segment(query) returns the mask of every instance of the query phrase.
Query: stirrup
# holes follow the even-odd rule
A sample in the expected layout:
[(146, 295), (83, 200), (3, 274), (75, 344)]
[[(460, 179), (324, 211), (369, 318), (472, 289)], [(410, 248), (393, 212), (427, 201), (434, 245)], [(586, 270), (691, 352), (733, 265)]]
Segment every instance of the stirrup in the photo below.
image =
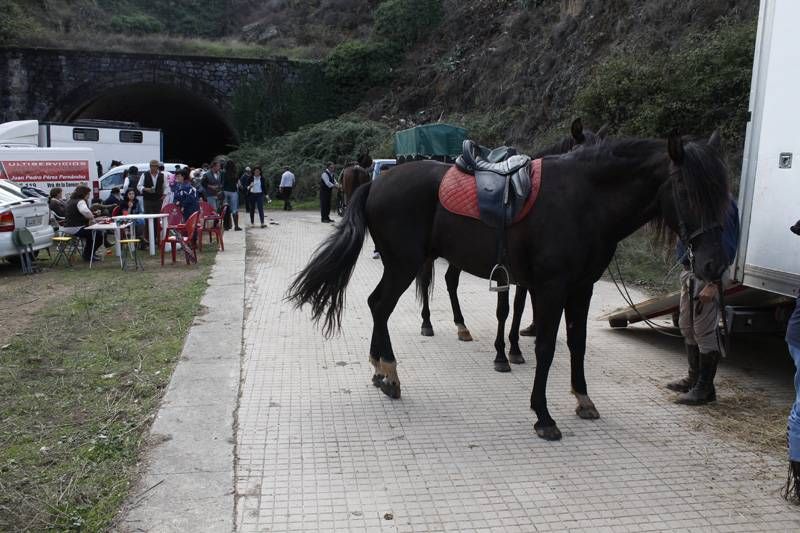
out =
[[(490, 274), (489, 279), (489, 288), (490, 292), (508, 292), (510, 287), (510, 277), (508, 271), (504, 265), (498, 264), (493, 267), (493, 268)], [(500, 285), (498, 281), (496, 285), (492, 285), (494, 278), (494, 273), (499, 270), (505, 274), (506, 280), (506, 285)]]

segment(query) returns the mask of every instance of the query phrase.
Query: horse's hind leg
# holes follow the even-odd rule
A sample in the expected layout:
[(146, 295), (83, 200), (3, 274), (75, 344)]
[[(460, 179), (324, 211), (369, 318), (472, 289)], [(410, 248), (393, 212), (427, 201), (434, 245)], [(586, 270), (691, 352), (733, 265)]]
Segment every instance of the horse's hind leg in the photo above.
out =
[(421, 316), (422, 320), (421, 333), (422, 336), (435, 336), (430, 318), (429, 297), (430, 287), (433, 281), (433, 261), (432, 259), (425, 262), (417, 278), (418, 288), (418, 295), (422, 302), (422, 307)]
[(596, 419), (601, 416), (588, 395), (584, 371), (584, 365), (586, 345), (586, 333), (588, 310), (594, 286), (590, 285), (583, 287), (577, 288), (569, 294), (565, 308), (565, 315), (567, 326), (567, 343), (570, 351), (571, 363), (571, 377), (572, 391), (577, 400), (576, 414), (582, 419)]
[(445, 279), (448, 292), (454, 317), (454, 321), (457, 328), (458, 336), (459, 340), (468, 342), (473, 340), (470, 332), (466, 326), (461, 310), (457, 292), (461, 270), (451, 265), (450, 264), (445, 275)]
[(400, 297), (412, 282), (422, 261), (415, 262), (417, 268), (409, 268), (408, 263), (401, 265), (391, 265), (384, 257), (384, 273), (378, 286), (368, 299), (373, 319), (373, 330), (370, 355), (370, 362), (376, 369), (373, 381), (386, 395), (396, 399), (401, 397), (400, 383), (396, 368), (396, 363), (388, 331), (388, 319), (395, 307)]
[(527, 291), (524, 287), (516, 286), (513, 308), (513, 316), (509, 335), (510, 347), (508, 358), (511, 363), (516, 364), (522, 364), (526, 362), (519, 347), (519, 333), (522, 316), (525, 306)]

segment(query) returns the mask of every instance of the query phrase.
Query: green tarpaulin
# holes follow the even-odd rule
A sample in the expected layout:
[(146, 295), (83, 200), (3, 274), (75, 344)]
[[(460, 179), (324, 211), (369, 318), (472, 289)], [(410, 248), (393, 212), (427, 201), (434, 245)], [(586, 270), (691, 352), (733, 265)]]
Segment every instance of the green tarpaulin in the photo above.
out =
[(467, 137), (466, 129), (446, 124), (437, 123), (424, 125), (400, 131), (395, 133), (395, 153), (397, 157), (415, 158), (419, 156), (428, 157), (444, 156), (455, 157), (462, 153), (462, 143)]

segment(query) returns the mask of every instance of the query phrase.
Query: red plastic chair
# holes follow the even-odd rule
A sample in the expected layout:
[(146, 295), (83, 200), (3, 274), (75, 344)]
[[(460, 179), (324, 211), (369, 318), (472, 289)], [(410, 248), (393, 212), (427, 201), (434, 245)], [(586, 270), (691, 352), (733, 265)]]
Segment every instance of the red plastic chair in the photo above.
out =
[[(213, 238), (216, 234), (219, 244), (219, 250), (224, 252), (223, 229), (223, 222), (228, 211), (229, 207), (226, 203), (223, 207), (218, 219), (210, 219), (206, 218), (203, 227), (203, 232), (208, 234), (209, 240), (209, 244), (213, 244)], [(208, 222), (213, 222), (209, 227)], [(201, 243), (202, 241), (202, 235), (201, 237)]]
[(167, 204), (161, 210), (161, 214), (167, 214), (168, 216), (166, 220), (167, 228), (167, 232), (174, 230), (185, 235), (186, 229), (186, 225), (183, 221), (183, 215), (180, 207), (175, 204)]
[(121, 209), (120, 205), (118, 205), (113, 208), (111, 213), (111, 217), (114, 217), (120, 215), (120, 211)]
[(222, 218), (211, 205), (203, 201), (199, 203), (201, 214), (199, 232), (200, 230), (199, 239), (199, 251), (202, 251), (203, 247), (203, 237), (205, 233), (208, 233), (208, 229), (221, 224)]
[(185, 225), (186, 229), (186, 234), (184, 235), (174, 230), (169, 233), (160, 246), (161, 265), (164, 266), (164, 257), (166, 245), (170, 244), (173, 265), (176, 261), (177, 244), (181, 244), (185, 255), (187, 264), (192, 262), (196, 262), (196, 249), (193, 240), (198, 227), (198, 220), (201, 213), (197, 212), (190, 216)]

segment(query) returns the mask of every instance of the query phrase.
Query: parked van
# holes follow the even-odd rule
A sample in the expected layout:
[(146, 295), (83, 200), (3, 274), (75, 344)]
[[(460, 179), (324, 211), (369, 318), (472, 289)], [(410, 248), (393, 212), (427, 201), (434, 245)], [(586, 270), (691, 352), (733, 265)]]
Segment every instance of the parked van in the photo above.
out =
[[(145, 162), (125, 164), (111, 169), (104, 174), (99, 179), (99, 197), (101, 201), (105, 201), (110, 195), (112, 189), (116, 187), (120, 188), (123, 196), (125, 192), (123, 189), (124, 183), (124, 172), (131, 166), (136, 166), (139, 171), (139, 177), (144, 172), (149, 171), (149, 161)], [(163, 163), (165, 176), (171, 173), (175, 173), (179, 169), (186, 167), (186, 165), (181, 163)], [(138, 175), (131, 185), (135, 187), (138, 182)]]

